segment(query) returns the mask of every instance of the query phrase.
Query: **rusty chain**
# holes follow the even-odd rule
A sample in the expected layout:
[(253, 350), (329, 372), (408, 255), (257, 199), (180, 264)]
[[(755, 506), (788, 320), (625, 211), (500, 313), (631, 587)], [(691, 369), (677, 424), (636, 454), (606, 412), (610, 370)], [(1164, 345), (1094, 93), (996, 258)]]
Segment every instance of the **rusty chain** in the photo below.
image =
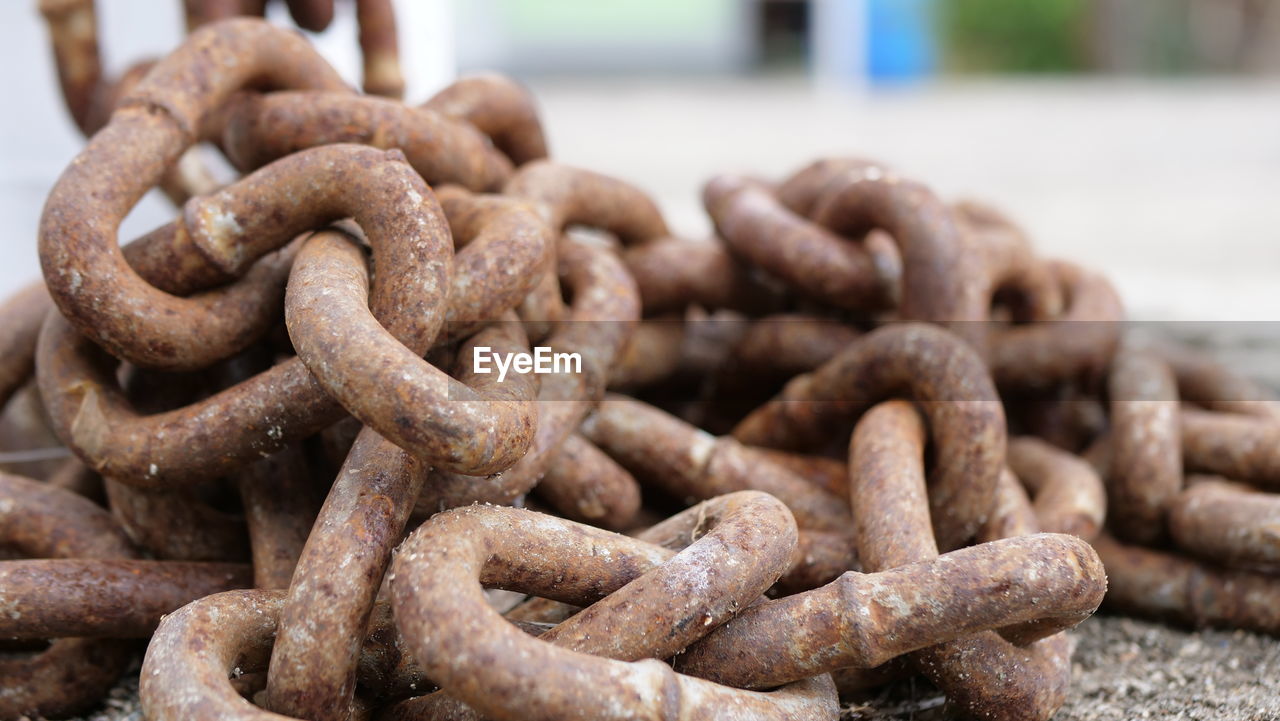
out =
[[(837, 719), (841, 699), (919, 672), (935, 683), (964, 717), (1047, 720), (1064, 701), (1071, 676), (1070, 630), (1102, 604), (1124, 612), (1279, 633), (1280, 403), (1265, 389), (1191, 349), (1130, 339), (1118, 293), (1101, 273), (1037, 255), (1026, 232), (997, 209), (975, 201), (951, 202), (875, 160), (820, 158), (779, 181), (721, 174), (703, 187), (713, 238), (675, 236), (652, 197), (622, 179), (552, 161), (534, 97), (502, 75), (466, 76), (419, 105), (404, 104), (391, 3), (356, 0), (366, 96), (350, 90), (302, 36), (258, 20), (265, 0), (186, 1), (188, 37), (171, 55), (104, 78), (91, 0), (43, 0), (65, 102), (89, 142), (51, 190), (38, 237), (44, 278), (0, 304), (0, 658), (0, 719), (81, 713), (103, 697), (149, 637), (139, 689), (149, 719), (454, 719), (740, 718)], [(182, 207), (177, 219), (120, 246), (119, 224), (151, 187), (161, 187)], [(576, 369), (493, 371), (480, 358), (531, 356), (541, 349), (579, 359)], [(331, 23), (333, 0), (294, 0), (287, 5), (297, 26), (316, 32)], [(197, 163), (198, 144), (215, 145), (242, 177), (216, 183)], [(505, 617), (486, 587), (516, 592)]]

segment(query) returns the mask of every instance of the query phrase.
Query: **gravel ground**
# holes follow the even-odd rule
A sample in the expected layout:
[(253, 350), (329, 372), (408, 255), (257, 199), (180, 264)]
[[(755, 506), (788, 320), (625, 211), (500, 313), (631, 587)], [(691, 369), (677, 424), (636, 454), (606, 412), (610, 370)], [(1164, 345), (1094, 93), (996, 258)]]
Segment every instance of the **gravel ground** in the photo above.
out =
[[(1078, 641), (1070, 699), (1053, 719), (1057, 721), (1125, 721), (1142, 718), (1205, 721), (1272, 721), (1280, 718), (1280, 640), (1248, 632), (1207, 630), (1192, 632), (1125, 617), (1097, 616), (1086, 621), (1073, 633)], [(892, 686), (865, 700), (863, 705), (848, 705), (842, 718), (848, 721), (880, 720), (931, 721), (948, 717), (943, 697), (927, 683), (918, 679)]]
[[(1074, 658), (1074, 678), (1069, 700), (1055, 717), (1055, 721), (1127, 721), (1131, 719), (1184, 719), (1188, 721), (1280, 721), (1280, 640), (1247, 632), (1208, 630), (1193, 633), (1126, 617), (1095, 616), (1073, 632), (1079, 643)], [(943, 697), (926, 682), (918, 679), (890, 686), (857, 704), (846, 705), (842, 721), (932, 721), (949, 718)], [(122, 681), (99, 711), (84, 717), (84, 721), (141, 721), (143, 717), (136, 697), (137, 677), (133, 674)]]

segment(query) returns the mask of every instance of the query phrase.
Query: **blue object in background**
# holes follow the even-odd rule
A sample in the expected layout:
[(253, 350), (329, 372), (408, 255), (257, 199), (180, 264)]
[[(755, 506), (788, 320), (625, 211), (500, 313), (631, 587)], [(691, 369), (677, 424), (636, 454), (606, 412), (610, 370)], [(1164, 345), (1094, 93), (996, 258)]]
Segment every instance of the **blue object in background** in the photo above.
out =
[(867, 71), (871, 81), (877, 84), (899, 83), (931, 76), (937, 67), (936, 0), (867, 0)]

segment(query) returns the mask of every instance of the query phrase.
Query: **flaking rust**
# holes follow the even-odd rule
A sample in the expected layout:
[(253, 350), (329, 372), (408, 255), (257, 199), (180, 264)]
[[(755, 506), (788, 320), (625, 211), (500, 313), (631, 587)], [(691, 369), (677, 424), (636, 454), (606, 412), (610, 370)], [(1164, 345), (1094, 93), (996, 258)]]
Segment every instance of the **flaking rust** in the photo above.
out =
[[(0, 303), (0, 442), (10, 467), (38, 457), (44, 482), (0, 472), (0, 637), (15, 639), (0, 660), (0, 719), (78, 714), (100, 700), (149, 636), (139, 690), (152, 721), (434, 719), (837, 719), (839, 693), (855, 694), (916, 672), (931, 678), (961, 717), (1045, 721), (1064, 703), (1071, 674), (1069, 630), (1104, 603), (1120, 611), (1278, 633), (1280, 426), (1275, 395), (1192, 350), (1125, 337), (1121, 299), (1102, 274), (1036, 254), (1026, 232), (1000, 210), (971, 200), (952, 201), (875, 160), (824, 157), (777, 181), (719, 174), (702, 194), (716, 234), (698, 241), (673, 234), (654, 199), (624, 179), (551, 160), (534, 97), (502, 75), (465, 76), (420, 105), (405, 104), (390, 0), (356, 0), (366, 96), (350, 89), (300, 35), (236, 13), (262, 14), (262, 1), (185, 2), (189, 36), (172, 54), (106, 79), (99, 60), (93, 1), (43, 0), (65, 101), (89, 142), (50, 191), (38, 237), (44, 279)], [(119, 223), (153, 186), (181, 205), (173, 221), (120, 245)], [(486, 373), (483, 359), (548, 353), (577, 360), (548, 371)], [(316, 32), (334, 19), (331, 0), (288, 1), (294, 22)], [(215, 147), (242, 177), (215, 181), (198, 160)]]

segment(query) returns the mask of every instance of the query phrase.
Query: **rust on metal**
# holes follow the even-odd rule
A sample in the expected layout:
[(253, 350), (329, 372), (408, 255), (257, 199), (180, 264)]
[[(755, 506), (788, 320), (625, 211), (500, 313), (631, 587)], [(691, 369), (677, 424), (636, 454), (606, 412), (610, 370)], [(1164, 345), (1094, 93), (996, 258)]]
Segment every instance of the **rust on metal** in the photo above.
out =
[(885, 326), (863, 336), (814, 372), (794, 377), (776, 397), (744, 418), (734, 430), (734, 436), (745, 443), (785, 449), (802, 449), (825, 437), (835, 422), (856, 417), (876, 401), (902, 394), (917, 402), (928, 419), (936, 449), (929, 502), (933, 524), (941, 549), (955, 549), (975, 534), (991, 504), (1005, 455), (1005, 424), (1003, 411), (986, 367), (974, 349), (958, 337), (936, 326), (908, 323)]

